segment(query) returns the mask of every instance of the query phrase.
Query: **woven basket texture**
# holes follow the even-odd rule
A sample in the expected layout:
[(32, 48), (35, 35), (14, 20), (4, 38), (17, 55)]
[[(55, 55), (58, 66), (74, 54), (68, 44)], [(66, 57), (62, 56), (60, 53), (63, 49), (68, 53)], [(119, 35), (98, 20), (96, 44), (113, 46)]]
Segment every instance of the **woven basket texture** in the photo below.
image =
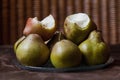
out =
[(26, 22), (26, 20), (30, 17), (38, 17), (39, 20), (43, 20), (42, 19), (50, 14), (52, 14), (54, 17), (56, 21), (56, 25), (59, 31), (63, 29), (64, 21), (67, 16), (71, 14), (82, 12), (87, 13), (93, 20), (97, 25), (98, 29), (102, 31), (102, 34), (105, 41), (109, 44), (120, 44), (120, 0), (0, 0), (0, 44), (3, 45), (14, 44), (16, 40), (22, 36), (23, 30), (25, 26)]

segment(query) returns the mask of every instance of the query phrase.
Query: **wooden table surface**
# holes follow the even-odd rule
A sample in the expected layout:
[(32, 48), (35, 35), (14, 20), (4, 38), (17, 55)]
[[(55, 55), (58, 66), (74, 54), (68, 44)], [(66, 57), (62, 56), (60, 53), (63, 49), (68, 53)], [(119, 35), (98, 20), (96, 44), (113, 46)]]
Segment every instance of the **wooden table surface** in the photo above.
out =
[(114, 59), (114, 62), (110, 65), (107, 67), (103, 69), (89, 71), (85, 71), (81, 72), (80, 71), (76, 72), (65, 72), (61, 73), (53, 72), (55, 73), (51, 72), (36, 72), (24, 70), (22, 70), (14, 65), (12, 62), (12, 61), (15, 57), (12, 46), (0, 46), (0, 80), (120, 80), (120, 45), (112, 45), (111, 48), (111, 55)]

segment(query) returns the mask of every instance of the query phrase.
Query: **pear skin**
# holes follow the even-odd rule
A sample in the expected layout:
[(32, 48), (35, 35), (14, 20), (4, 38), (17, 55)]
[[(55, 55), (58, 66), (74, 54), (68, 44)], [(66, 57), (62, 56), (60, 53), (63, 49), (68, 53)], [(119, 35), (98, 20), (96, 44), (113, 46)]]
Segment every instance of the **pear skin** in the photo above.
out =
[[(70, 15), (65, 19), (64, 26), (64, 31), (66, 38), (70, 40), (76, 44), (78, 45), (79, 44), (87, 38), (90, 32), (96, 29), (97, 29), (97, 28), (96, 24), (92, 21), (88, 15), (84, 13), (78, 13), (76, 14)], [(87, 18), (84, 18), (85, 17)]]
[(78, 46), (83, 55), (84, 58), (86, 63), (89, 65), (95, 65), (104, 64), (108, 59), (110, 55), (109, 52), (109, 46), (104, 42), (100, 32), (95, 30), (91, 32), (88, 38), (89, 39), (87, 39), (84, 41)]
[(23, 34), (27, 36), (27, 35), (32, 34), (39, 34), (42, 38), (45, 42), (46, 41), (49, 40), (52, 35), (53, 37), (53, 35), (56, 30), (55, 20), (54, 19), (52, 15), (50, 15), (48, 16), (41, 21), (39, 21), (37, 17), (32, 18), (28, 18), (27, 23), (26, 21), (26, 25), (23, 31)]
[(68, 68), (77, 66), (81, 64), (82, 54), (81, 54), (79, 49), (78, 46), (71, 41), (63, 39), (63, 40), (60, 41), (55, 44), (52, 49), (50, 57), (51, 61), (55, 68)]
[(17, 45), (16, 52), (16, 56), (19, 62), (24, 65), (31, 66), (41, 66), (41, 65), (46, 63), (49, 58), (49, 51), (48, 47), (44, 44), (44, 42), (41, 37), (37, 34), (31, 34), (29, 35)]

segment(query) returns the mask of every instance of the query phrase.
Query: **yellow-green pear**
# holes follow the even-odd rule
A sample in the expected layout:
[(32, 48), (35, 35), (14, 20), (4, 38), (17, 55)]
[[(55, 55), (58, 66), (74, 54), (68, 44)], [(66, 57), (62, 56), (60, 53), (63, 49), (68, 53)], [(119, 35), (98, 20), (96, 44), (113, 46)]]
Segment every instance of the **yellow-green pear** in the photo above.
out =
[(17, 41), (14, 46), (15, 46), (15, 50), (14, 48), (16, 55), (16, 56), (19, 62), (24, 65), (31, 66), (40, 66), (46, 63), (49, 58), (49, 49), (48, 48), (44, 43), (41, 37), (37, 34), (31, 34), (25, 37), (21, 38), (19, 38), (21, 39)]
[(109, 47), (104, 41), (102, 37), (101, 32), (95, 30), (91, 32), (88, 38), (89, 39), (87, 39), (80, 44), (79, 47), (79, 48), (82, 53), (83, 57), (85, 61), (88, 65), (95, 65), (104, 64), (109, 58)]
[(78, 66), (81, 64), (81, 60), (82, 56), (80, 51), (77, 45), (75, 44), (71, 41), (63, 39), (64, 40), (59, 41), (53, 46), (50, 57), (51, 62), (55, 68), (68, 68)]

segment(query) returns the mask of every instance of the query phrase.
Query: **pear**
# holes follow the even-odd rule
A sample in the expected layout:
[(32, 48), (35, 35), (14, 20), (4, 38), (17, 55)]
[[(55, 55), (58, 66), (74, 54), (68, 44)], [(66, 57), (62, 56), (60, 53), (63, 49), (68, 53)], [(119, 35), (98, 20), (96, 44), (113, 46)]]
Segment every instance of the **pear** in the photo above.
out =
[(54, 35), (52, 36), (50, 40), (47, 41), (47, 45), (49, 48), (51, 50), (55, 43), (61, 40), (65, 39), (65, 38), (64, 34), (60, 31), (56, 31)]
[(26, 21), (26, 25), (23, 31), (23, 34), (27, 36), (27, 35), (32, 34), (39, 34), (45, 42), (46, 41), (49, 39), (50, 39), (51, 35), (52, 37), (53, 35), (56, 30), (55, 21), (52, 15), (50, 15), (46, 17), (41, 21), (39, 21), (37, 17), (32, 18), (28, 18), (27, 23)]
[(78, 45), (79, 44), (86, 39), (91, 31), (96, 29), (97, 28), (96, 25), (87, 14), (83, 13), (76, 13), (78, 14), (73, 14), (66, 17), (64, 24), (64, 31), (66, 38), (72, 41)]
[(31, 34), (25, 37), (20, 38), (16, 43), (15, 42), (14, 48), (16, 55), (16, 57), (21, 64), (29, 66), (40, 66), (45, 63), (46, 63), (49, 58), (49, 51), (48, 47), (44, 44), (44, 42), (41, 37), (37, 34)]
[(96, 65), (103, 64), (108, 60), (109, 56), (109, 46), (105, 43), (103, 39), (100, 31), (95, 30), (91, 32), (88, 38), (89, 39), (87, 39), (84, 41), (78, 46), (83, 55), (85, 62), (89, 65)]
[(25, 36), (22, 36), (22, 37), (18, 39), (18, 40), (14, 45), (14, 52), (16, 52), (17, 47), (19, 44), (20, 43), (25, 39)]
[(53, 47), (51, 52), (50, 57), (51, 62), (55, 68), (67, 68), (74, 67), (80, 65), (81, 61), (81, 57), (82, 59), (80, 51), (77, 45), (75, 44), (71, 41), (63, 39), (63, 40), (57, 42)]

